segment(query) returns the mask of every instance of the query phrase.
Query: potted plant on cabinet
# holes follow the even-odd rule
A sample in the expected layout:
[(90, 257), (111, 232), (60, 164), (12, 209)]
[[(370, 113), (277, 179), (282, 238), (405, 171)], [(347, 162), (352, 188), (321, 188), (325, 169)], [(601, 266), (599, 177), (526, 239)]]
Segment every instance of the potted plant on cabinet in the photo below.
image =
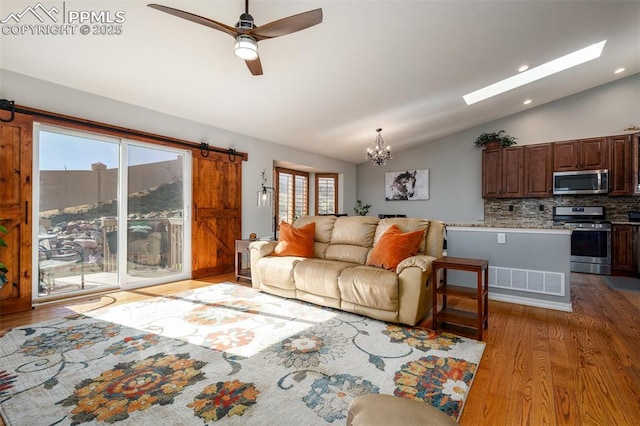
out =
[(498, 132), (490, 132), (482, 133), (474, 142), (474, 146), (477, 148), (494, 149), (508, 147), (517, 144), (517, 138), (509, 135), (505, 134), (505, 130), (501, 130)]

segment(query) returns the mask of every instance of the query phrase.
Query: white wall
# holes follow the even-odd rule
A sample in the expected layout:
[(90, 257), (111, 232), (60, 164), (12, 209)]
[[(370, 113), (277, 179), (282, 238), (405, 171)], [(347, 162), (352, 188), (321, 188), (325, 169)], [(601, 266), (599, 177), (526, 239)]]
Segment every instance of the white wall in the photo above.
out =
[[(610, 135), (625, 133), (621, 130), (631, 125), (640, 126), (640, 73), (608, 84), (498, 120), (407, 150), (393, 153), (394, 159), (385, 166), (374, 166), (368, 163), (357, 165), (357, 198), (372, 206), (369, 214), (387, 213), (440, 219), (450, 223), (474, 223), (483, 220), (484, 203), (481, 194), (481, 150), (473, 148), (473, 142), (482, 132), (494, 132), (504, 129), (509, 134), (518, 138), (518, 144), (522, 145)], [(409, 170), (430, 169), (430, 199), (426, 201), (385, 201), (385, 172)]]
[(0, 99), (14, 100), (17, 104), (119, 126), (176, 138), (198, 143), (203, 141), (220, 148), (233, 148), (239, 151), (248, 153), (248, 161), (244, 163), (242, 173), (242, 237), (247, 239), (251, 232), (261, 235), (272, 235), (272, 219), (270, 209), (257, 209), (256, 204), (256, 194), (262, 182), (261, 171), (265, 170), (271, 184), (273, 164), (275, 160), (293, 163), (322, 171), (340, 173), (342, 180), (339, 203), (343, 212), (352, 212), (355, 203), (356, 185), (356, 165), (328, 158), (195, 122), (80, 91), (33, 78), (2, 69), (0, 69)]
[[(483, 201), (481, 197), (481, 151), (473, 147), (473, 142), (480, 133), (504, 129), (510, 134), (519, 138), (519, 145), (615, 134), (630, 125), (640, 125), (640, 74), (635, 75), (544, 105), (432, 142), (407, 150), (393, 153), (394, 159), (384, 167), (375, 167), (368, 163), (354, 165), (187, 120), (50, 83), (0, 69), (0, 98), (15, 100), (18, 104), (196, 142), (206, 141), (213, 146), (230, 148), (249, 153), (249, 160), (243, 165), (242, 224), (242, 236), (247, 237), (252, 232), (262, 235), (271, 235), (271, 216), (268, 209), (255, 209), (257, 191), (261, 183), (260, 171), (267, 170), (269, 183), (274, 160), (293, 163), (324, 171), (341, 173), (340, 202), (341, 212), (352, 214), (356, 198), (373, 205), (369, 214), (390, 213), (441, 219), (451, 223), (469, 223), (483, 220)], [(386, 171), (397, 171), (430, 168), (430, 199), (426, 201), (384, 201), (384, 175)]]

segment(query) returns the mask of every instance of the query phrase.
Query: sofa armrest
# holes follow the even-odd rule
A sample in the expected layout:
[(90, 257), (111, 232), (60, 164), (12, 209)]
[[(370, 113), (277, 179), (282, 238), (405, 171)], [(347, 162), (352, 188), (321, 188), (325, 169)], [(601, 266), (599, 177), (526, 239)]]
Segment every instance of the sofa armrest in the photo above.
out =
[(251, 277), (252, 287), (260, 289), (261, 285), (261, 279), (257, 265), (259, 260), (273, 253), (277, 245), (277, 241), (254, 241), (249, 244), (250, 259), (251, 267)]
[(249, 248), (251, 251), (251, 255), (254, 256), (254, 251), (256, 256), (262, 257), (270, 255), (275, 249), (277, 242), (275, 241), (255, 241), (250, 243)]
[(399, 303), (398, 322), (410, 325), (415, 325), (424, 318), (432, 307), (432, 291), (431, 282), (432, 266), (436, 258), (428, 255), (417, 255), (404, 259), (395, 270), (398, 275), (399, 291)]
[(418, 255), (409, 257), (401, 261), (398, 265), (395, 272), (399, 275), (404, 269), (411, 267), (416, 267), (420, 268), (424, 272), (431, 273), (432, 264), (436, 259), (435, 257), (427, 255)]

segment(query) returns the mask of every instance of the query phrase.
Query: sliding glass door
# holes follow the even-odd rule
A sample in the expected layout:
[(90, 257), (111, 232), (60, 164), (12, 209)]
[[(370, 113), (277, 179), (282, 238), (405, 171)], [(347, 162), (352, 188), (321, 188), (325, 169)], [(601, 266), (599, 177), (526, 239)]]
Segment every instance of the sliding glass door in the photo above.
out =
[(190, 202), (190, 152), (72, 130), (37, 125), (34, 134), (35, 152), (34, 171), (34, 237), (34, 265), (38, 266), (34, 278), (34, 298), (45, 300), (112, 288), (130, 288), (189, 278), (189, 262), (183, 262), (190, 252), (189, 223), (185, 218)]
[(129, 143), (127, 149), (127, 201), (126, 246), (127, 256), (126, 268), (129, 286), (146, 282), (155, 282), (161, 278), (172, 277), (183, 272), (185, 244), (186, 240), (184, 231), (186, 206), (185, 201), (185, 193), (189, 193), (185, 188), (185, 152), (151, 146)]

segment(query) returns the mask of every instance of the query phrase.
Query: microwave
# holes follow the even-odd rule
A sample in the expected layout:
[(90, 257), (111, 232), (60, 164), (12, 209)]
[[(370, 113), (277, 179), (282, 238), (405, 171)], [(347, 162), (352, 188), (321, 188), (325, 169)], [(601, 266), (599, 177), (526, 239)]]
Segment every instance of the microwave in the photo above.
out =
[(609, 185), (609, 173), (607, 169), (589, 170), (577, 171), (553, 172), (553, 195), (592, 194), (604, 194), (608, 193)]

